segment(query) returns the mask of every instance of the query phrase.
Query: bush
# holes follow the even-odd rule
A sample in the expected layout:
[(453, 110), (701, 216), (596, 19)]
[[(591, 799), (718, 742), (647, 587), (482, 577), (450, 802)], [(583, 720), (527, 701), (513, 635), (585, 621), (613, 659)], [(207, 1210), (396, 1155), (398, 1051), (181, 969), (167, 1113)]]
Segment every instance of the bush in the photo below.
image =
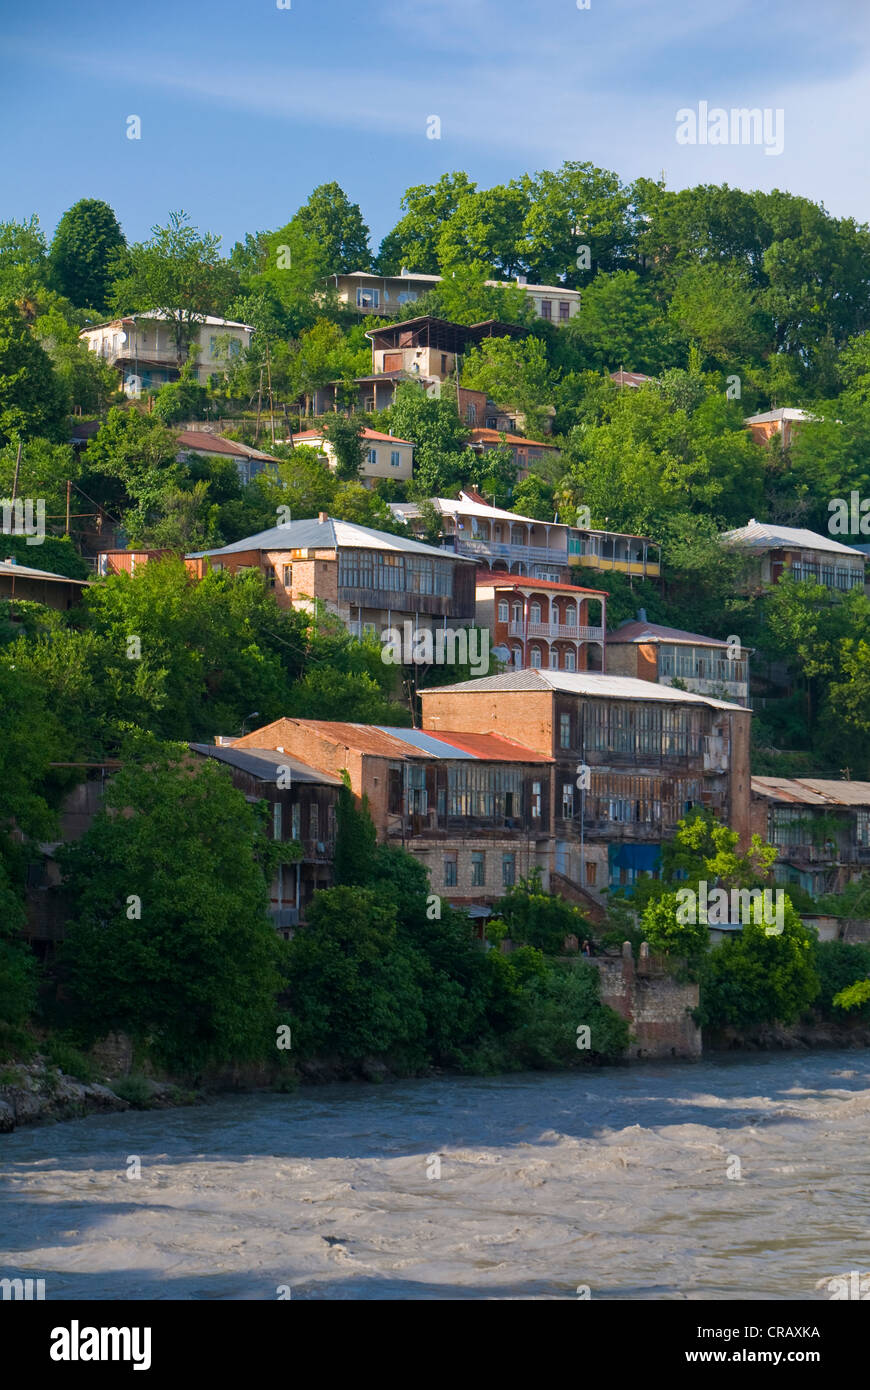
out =
[(818, 996), (820, 984), (815, 965), (815, 939), (804, 926), (790, 902), (785, 899), (783, 933), (768, 935), (765, 927), (754, 922), (745, 925), (740, 935), (725, 941), (709, 954), (702, 977), (700, 1006), (696, 1014), (697, 1021), (704, 1027), (738, 1026), (747, 1027), (766, 1022), (793, 1023)]
[(81, 1051), (60, 1038), (50, 1038), (41, 1049), (47, 1061), (57, 1067), (64, 1073), (83, 1083), (88, 1084), (97, 1080), (98, 1069), (95, 1063)]
[(132, 1074), (109, 1083), (113, 1092), (121, 1099), (127, 1101), (134, 1109), (150, 1109), (153, 1103), (151, 1086), (146, 1078), (139, 1074)]
[[(815, 1001), (815, 1007), (825, 1018), (842, 1019), (842, 1010), (834, 1004), (834, 998), (843, 990), (870, 975), (870, 945), (832, 941), (815, 943), (814, 961), (820, 984), (819, 993)], [(866, 1004), (858, 1011), (858, 1017), (870, 1020), (870, 1004)]]

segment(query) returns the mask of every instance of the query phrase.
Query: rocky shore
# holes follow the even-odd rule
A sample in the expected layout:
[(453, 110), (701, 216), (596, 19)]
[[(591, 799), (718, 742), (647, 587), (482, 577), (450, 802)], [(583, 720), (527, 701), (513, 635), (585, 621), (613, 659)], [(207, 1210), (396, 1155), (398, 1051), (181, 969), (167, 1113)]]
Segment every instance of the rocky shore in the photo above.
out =
[(115, 1081), (107, 1079), (105, 1083), (79, 1081), (38, 1056), (32, 1062), (0, 1064), (0, 1134), (8, 1133), (21, 1126), (81, 1118), (88, 1114), (126, 1111), (132, 1108), (146, 1109), (193, 1103), (198, 1097), (173, 1085), (142, 1078), (121, 1077)]

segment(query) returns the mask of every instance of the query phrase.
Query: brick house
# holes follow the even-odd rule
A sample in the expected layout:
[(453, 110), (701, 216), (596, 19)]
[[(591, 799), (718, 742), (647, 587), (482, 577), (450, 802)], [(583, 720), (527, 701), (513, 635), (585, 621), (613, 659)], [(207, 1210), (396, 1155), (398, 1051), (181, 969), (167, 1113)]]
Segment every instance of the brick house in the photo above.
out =
[(426, 866), (433, 892), (458, 907), (490, 908), (507, 889), (537, 868), (548, 886), (552, 867), (551, 794), (552, 756), (498, 734), (433, 733), (413, 729), (285, 718), (234, 741), (234, 753), (275, 747), (333, 778), (346, 769), (355, 796), (367, 796), (380, 841), (405, 848)]
[(603, 591), (545, 580), (527, 580), (492, 571), (479, 571), (476, 582), (478, 626), (490, 628), (492, 648), (506, 649), (510, 656), (509, 666), (516, 669), (545, 669), (575, 671), (606, 669), (605, 652), (607, 594)]
[(219, 745), (189, 744), (191, 751), (201, 757), (209, 757), (225, 765), (235, 786), (246, 794), (248, 801), (268, 801), (271, 837), (281, 841), (294, 841), (302, 845), (303, 857), (298, 862), (278, 866), (270, 891), (270, 910), (277, 930), (286, 937), (301, 921), (315, 891), (332, 886), (335, 842), (335, 807), (341, 782), (339, 777), (313, 768), (288, 754), (284, 748), (251, 747), (246, 739), (242, 748), (235, 741)]
[(741, 646), (731, 658), (728, 654), (731, 649), (727, 641), (647, 622), (642, 609), (638, 619), (625, 622), (607, 636), (609, 674), (629, 676), (670, 686), (678, 679), (689, 690), (745, 706), (749, 705), (749, 649)]
[(222, 548), (188, 555), (187, 562), (193, 573), (201, 578), (208, 567), (233, 571), (252, 567), (261, 569), (280, 606), (309, 610), (318, 599), (359, 637), (366, 631), (379, 632), (410, 620), (417, 628), (434, 630), (449, 624), (462, 627), (473, 625), (475, 613), (474, 562), (419, 542), (321, 515), (315, 518), (287, 522)]
[(776, 882), (785, 885), (796, 883), (813, 895), (841, 891), (849, 883), (870, 870), (870, 782), (814, 778), (791, 779), (760, 776), (751, 778), (751, 804), (752, 830), (777, 847), (778, 855), (774, 868)]
[[(635, 679), (600, 674), (528, 670), (421, 691), (424, 729), (440, 736), (458, 730), (500, 734), (555, 759), (551, 813), (555, 840), (555, 882), (566, 896), (580, 892), (596, 896), (609, 887), (630, 887), (641, 872), (658, 872), (662, 841), (672, 837), (679, 820), (694, 806), (707, 807), (739, 833), (742, 843), (748, 843), (750, 790), (749, 751), (750, 711), (729, 703)], [(588, 781), (588, 788), (577, 788), (578, 779)]]

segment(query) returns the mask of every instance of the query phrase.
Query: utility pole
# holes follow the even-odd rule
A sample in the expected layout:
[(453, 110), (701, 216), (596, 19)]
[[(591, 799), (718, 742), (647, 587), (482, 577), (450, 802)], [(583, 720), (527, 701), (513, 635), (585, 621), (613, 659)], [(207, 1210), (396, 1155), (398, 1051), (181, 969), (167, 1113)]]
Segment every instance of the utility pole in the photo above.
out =
[(263, 375), (263, 369), (261, 365), (259, 379), (258, 399), (256, 424), (255, 433), (255, 442), (259, 443), (260, 420), (262, 397)]
[(71, 481), (68, 478), (66, 488), (66, 512), (65, 535), (69, 538), (70, 526), (70, 513), (71, 491)]
[(22, 448), (21, 440), (19, 438), (17, 449), (17, 454), (13, 480), (12, 493), (12, 503), (16, 499)]
[(274, 408), (272, 389), (270, 350), (267, 342), (266, 348), (267, 360), (267, 370), (270, 416), (271, 442), (274, 449), (275, 441)]

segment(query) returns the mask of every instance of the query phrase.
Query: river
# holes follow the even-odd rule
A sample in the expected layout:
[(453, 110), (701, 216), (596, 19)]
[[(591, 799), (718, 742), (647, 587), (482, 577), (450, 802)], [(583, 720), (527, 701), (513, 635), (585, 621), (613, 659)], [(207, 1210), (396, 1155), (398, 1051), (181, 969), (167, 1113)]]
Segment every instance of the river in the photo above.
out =
[(664, 1299), (819, 1300), (818, 1281), (870, 1265), (867, 1207), (870, 1053), (829, 1052), (752, 1055), (574, 1073), (539, 1073), (493, 1078), (438, 1078), (372, 1085), (303, 1088), (294, 1094), (232, 1095), (200, 1107), (94, 1117), (0, 1136), (0, 1276), (43, 1277), (46, 1299), (276, 1299), (358, 1299), (521, 1298)]

